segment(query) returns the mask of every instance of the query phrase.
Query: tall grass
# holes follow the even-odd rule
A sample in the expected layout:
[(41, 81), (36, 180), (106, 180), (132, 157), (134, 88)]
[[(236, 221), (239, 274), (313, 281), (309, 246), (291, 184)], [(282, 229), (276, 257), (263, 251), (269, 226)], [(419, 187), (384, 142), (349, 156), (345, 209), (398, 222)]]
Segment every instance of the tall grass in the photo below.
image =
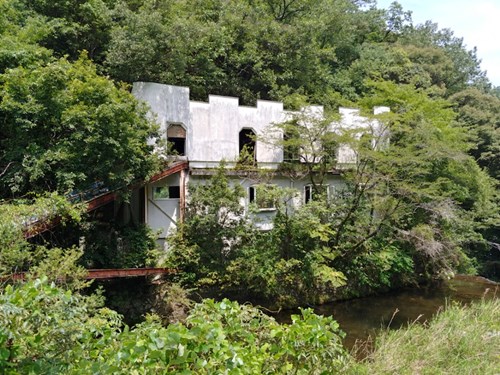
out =
[(424, 325), (417, 323), (410, 324), (407, 328), (396, 331), (385, 331), (377, 338), (374, 352), (362, 362), (352, 366), (352, 373), (359, 374), (454, 374), (476, 374), (481, 375), (500, 374), (500, 299), (479, 301), (468, 306), (453, 304), (440, 313), (430, 322)]

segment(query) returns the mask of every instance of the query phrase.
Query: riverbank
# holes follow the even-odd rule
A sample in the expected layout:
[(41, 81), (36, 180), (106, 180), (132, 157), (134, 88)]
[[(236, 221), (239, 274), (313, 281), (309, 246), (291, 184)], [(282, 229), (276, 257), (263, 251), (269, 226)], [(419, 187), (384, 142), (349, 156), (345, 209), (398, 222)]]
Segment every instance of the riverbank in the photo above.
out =
[[(355, 298), (352, 297), (315, 305), (314, 309), (317, 314), (329, 316), (333, 315), (347, 334), (345, 342), (350, 349), (357, 340), (364, 340), (382, 327), (386, 327), (390, 319), (393, 327), (398, 328), (422, 315), (424, 320), (430, 319), (446, 302), (451, 300), (466, 303), (481, 299), (486, 294), (490, 296), (499, 284), (479, 276), (463, 275), (458, 275), (452, 279), (425, 285), (398, 288), (391, 290), (385, 289)], [(168, 282), (153, 281), (148, 278), (126, 278), (118, 280), (103, 280), (95, 281), (89, 292), (93, 291), (100, 286), (104, 288), (104, 294), (106, 298), (106, 306), (122, 314), (126, 323), (132, 326), (141, 322), (148, 313), (163, 314), (162, 301), (169, 286)], [(243, 293), (229, 293), (222, 296), (214, 291), (212, 293), (196, 291), (189, 296), (199, 302), (205, 298), (212, 298), (218, 301), (224, 297), (242, 303), (251, 303), (255, 306), (263, 306), (265, 311), (271, 311), (280, 312), (271, 314), (281, 322), (289, 322), (290, 315), (298, 312), (298, 308), (282, 309), (275, 307), (268, 301), (253, 299)], [(392, 316), (397, 309), (399, 314)], [(301, 307), (313, 306), (305, 304)]]
[(112, 310), (99, 308), (96, 300), (58, 286), (45, 277), (8, 285), (0, 296), (0, 324), (3, 328), (0, 332), (0, 368), (6, 368), (8, 373), (91, 373), (97, 369), (106, 373), (127, 374), (133, 372), (141, 373), (240, 374), (417, 374), (494, 374), (500, 366), (500, 299), (482, 300), (467, 306), (450, 305), (427, 325), (413, 325), (407, 329), (386, 333), (377, 339), (374, 352), (365, 360), (359, 362), (342, 344), (344, 333), (332, 316), (321, 316), (306, 308), (292, 318), (291, 324), (280, 324), (257, 308), (224, 299), (219, 302), (205, 300), (192, 308), (185, 322), (165, 325), (158, 317), (151, 316), (134, 327), (125, 327), (121, 317)]
[[(319, 305), (314, 308), (315, 313), (324, 316), (332, 316), (339, 324), (341, 329), (347, 334), (343, 341), (346, 348), (350, 350), (360, 342), (364, 343), (365, 353), (358, 353), (363, 357), (370, 353), (373, 348), (373, 341), (382, 329), (397, 329), (407, 326), (409, 322), (418, 321), (422, 323), (430, 320), (450, 303), (468, 304), (485, 298), (491, 299), (499, 296), (500, 292), (495, 292), (500, 285), (487, 279), (478, 276), (458, 275), (454, 278), (430, 285), (401, 289), (364, 297)], [(297, 313), (297, 310), (283, 310), (274, 317), (280, 322), (289, 323), (291, 313)]]
[(362, 362), (353, 364), (350, 368), (351, 373), (360, 374), (471, 374), (497, 374), (500, 367), (500, 300), (496, 298), (491, 300), (483, 300), (464, 307), (455, 303), (449, 306), (426, 325), (415, 323), (406, 328), (395, 331), (387, 330), (377, 338), (374, 351)]

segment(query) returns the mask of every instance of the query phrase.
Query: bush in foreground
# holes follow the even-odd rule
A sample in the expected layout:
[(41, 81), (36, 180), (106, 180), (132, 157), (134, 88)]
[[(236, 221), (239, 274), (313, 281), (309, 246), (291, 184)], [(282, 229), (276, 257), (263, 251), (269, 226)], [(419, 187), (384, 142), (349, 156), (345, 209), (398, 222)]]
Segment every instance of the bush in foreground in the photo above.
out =
[(255, 308), (226, 300), (217, 303), (209, 299), (195, 306), (185, 324), (176, 323), (164, 327), (158, 318), (150, 317), (133, 329), (123, 325), (119, 316), (111, 310), (99, 308), (88, 298), (62, 289), (44, 279), (38, 279), (21, 284), (6, 286), (0, 296), (0, 368), (2, 373), (46, 373), (89, 374), (93, 373), (132, 374), (154, 373), (211, 374), (217, 373), (234, 374), (317, 374), (342, 372), (347, 364), (349, 357), (342, 345), (342, 335), (336, 322), (330, 317), (317, 316), (310, 310), (302, 310), (301, 315), (293, 316), (291, 325), (281, 325)]

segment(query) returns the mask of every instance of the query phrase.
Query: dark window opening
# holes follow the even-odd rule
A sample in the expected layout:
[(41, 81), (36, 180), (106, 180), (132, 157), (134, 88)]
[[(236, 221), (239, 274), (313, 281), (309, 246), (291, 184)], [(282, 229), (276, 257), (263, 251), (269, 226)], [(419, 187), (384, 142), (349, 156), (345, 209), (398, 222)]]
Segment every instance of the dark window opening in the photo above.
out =
[(169, 126), (167, 130), (167, 142), (170, 144), (171, 150), (174, 154), (181, 156), (185, 155), (186, 131), (181, 125), (174, 125)]
[(247, 165), (255, 165), (256, 161), (256, 136), (252, 129), (242, 129), (239, 134), (239, 163)]
[(312, 186), (310, 185), (306, 185), (304, 189), (304, 201), (306, 204), (310, 202), (312, 199)]
[(185, 154), (185, 139), (183, 138), (177, 138), (171, 137), (173, 138), (168, 138), (168, 141), (171, 145), (171, 151), (175, 154), (180, 156), (184, 156)]
[(180, 186), (169, 186), (168, 191), (169, 189), (169, 198), (173, 199), (178, 198), (176, 199), (180, 198)]
[(145, 223), (146, 219), (145, 200), (146, 195), (146, 191), (145, 187), (141, 187), (139, 191), (139, 209), (140, 213), (139, 222), (141, 223)]
[(155, 200), (162, 199), (179, 199), (180, 197), (180, 186), (158, 186), (154, 188), (153, 193), (153, 197)]
[(249, 187), (249, 201), (250, 203), (254, 203), (255, 201), (255, 187)]
[(317, 186), (310, 185), (306, 185), (304, 188), (304, 201), (306, 204), (311, 201), (321, 199), (322, 196), (328, 200), (330, 197), (329, 190), (329, 185), (315, 185)]

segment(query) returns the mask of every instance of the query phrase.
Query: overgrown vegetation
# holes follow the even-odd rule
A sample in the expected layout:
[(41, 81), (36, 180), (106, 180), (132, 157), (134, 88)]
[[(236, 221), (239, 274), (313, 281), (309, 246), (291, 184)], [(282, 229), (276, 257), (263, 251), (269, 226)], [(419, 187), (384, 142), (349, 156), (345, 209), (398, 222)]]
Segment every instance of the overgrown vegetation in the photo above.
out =
[[(411, 86), (371, 82), (372, 92), (361, 101), (368, 108), (385, 103), (390, 104), (395, 111), (378, 116), (377, 123), (367, 123), (366, 128), (346, 129), (332, 127), (329, 119), (319, 119), (306, 113), (291, 121), (273, 126), (262, 138), (266, 142), (282, 147), (297, 158), (288, 162), (279, 172), (292, 179), (307, 179), (311, 184), (311, 201), (299, 207), (292, 203), (300, 192), (290, 189), (281, 189), (268, 183), (273, 178), (263, 174), (259, 177), (262, 184), (257, 190), (257, 196), (266, 196), (267, 203), (256, 201), (257, 205), (273, 206), (273, 226), (269, 231), (261, 231), (254, 223), (258, 216), (243, 210), (244, 193), (237, 180), (229, 180), (224, 164), (207, 184), (191, 185), (185, 221), (170, 240), (169, 265), (183, 270), (185, 285), (222, 289), (224, 293), (244, 290), (253, 298), (265, 297), (281, 306), (320, 302), (326, 299), (358, 295), (375, 290), (446, 277), (456, 272), (474, 272), (474, 255), (470, 244), (486, 243), (480, 233), (498, 218), (494, 182), (466, 152), (470, 147), (463, 128), (454, 122), (455, 114), (446, 101), (431, 98), (428, 93), (414, 90)], [(329, 196), (324, 189), (325, 183), (339, 163), (331, 150), (336, 145), (348, 146), (355, 151), (355, 163), (344, 165), (341, 173), (342, 181)], [(272, 135), (282, 133), (289, 136), (283, 138)]]
[[(0, 0), (0, 278), (28, 270), (26, 283), (2, 281), (0, 301), (0, 370), (7, 373), (161, 372), (304, 373), (344, 371), (349, 360), (341, 346), (338, 326), (329, 318), (319, 318), (306, 310), (290, 326), (280, 326), (254, 309), (229, 302), (205, 302), (194, 309), (186, 325), (174, 324), (165, 327), (153, 316), (133, 330), (124, 326), (117, 313), (103, 308), (100, 296), (84, 297), (77, 292), (89, 284), (82, 279), (85, 270), (75, 264), (82, 255), (86, 265), (137, 267), (146, 265), (153, 244), (150, 231), (141, 227), (124, 228), (113, 223), (99, 232), (95, 223), (85, 223), (87, 242), (61, 248), (53, 242), (27, 242), (23, 235), (39, 220), (87, 220), (66, 198), (98, 185), (112, 190), (149, 177), (160, 163), (149, 141), (157, 136), (155, 124), (146, 116), (147, 109), (128, 93), (128, 83), (139, 80), (189, 86), (194, 100), (205, 100), (208, 94), (239, 96), (243, 104), (253, 105), (256, 99), (280, 100), (293, 110), (305, 103), (323, 104), (331, 112), (343, 104), (368, 110), (375, 105), (389, 106), (392, 112), (379, 118), (390, 133), (389, 147), (369, 147), (381, 134), (358, 138), (353, 134), (325, 134), (325, 122), (316, 124), (312, 132), (296, 131), (300, 121), (278, 125), (290, 135), (283, 142), (292, 161), (306, 150), (316, 156), (316, 163), (287, 163), (281, 173), (309, 173), (317, 199), (293, 211), (288, 204), (295, 192), (270, 188), (262, 178), (269, 200), (255, 204), (276, 206), (273, 230), (258, 232), (241, 210), (241, 190), (221, 172), (205, 186), (193, 186), (185, 222), (172, 239), (168, 262), (184, 271), (182, 281), (187, 285), (222, 288), (223, 293), (245, 290), (252, 296), (265, 297), (281, 305), (320, 301), (343, 289), (351, 294), (475, 269), (476, 260), (495, 263), (500, 241), (498, 191), (500, 150), (499, 89), (492, 86), (480, 68), (476, 50), (467, 50), (461, 39), (431, 23), (413, 25), (410, 13), (395, 2), (388, 10), (377, 9), (372, 0), (175, 0)], [(498, 301), (469, 310), (453, 308), (432, 326), (437, 336), (416, 326), (400, 338), (390, 335), (382, 339), (413, 355), (411, 359), (383, 344), (373, 357), (374, 362), (358, 368), (369, 373), (425, 371), (446, 373), (452, 357), (456, 362), (453, 372), (492, 373), (498, 365)], [(359, 163), (344, 171), (345, 189), (336, 193), (334, 204), (322, 196), (322, 179), (336, 163), (332, 150), (345, 143), (357, 150)], [(438, 336), (448, 339), (435, 349)]]
[(14, 273), (26, 271), (30, 268), (39, 265), (42, 260), (46, 257), (50, 257), (50, 253), (59, 253), (64, 250), (55, 248), (50, 250), (43, 245), (31, 244), (25, 239), (25, 234), (34, 228), (38, 225), (46, 223), (57, 218), (62, 218), (62, 225), (67, 220), (80, 221), (82, 213), (78, 206), (73, 205), (64, 198), (54, 193), (39, 197), (33, 201), (15, 201), (8, 204), (0, 204), (0, 277), (7, 277)]
[(414, 374), (418, 373), (441, 374), (496, 374), (500, 365), (499, 351), (500, 347), (500, 299), (482, 301), (468, 306), (453, 305), (448, 307), (427, 324), (413, 323), (409, 327), (394, 331), (388, 331), (377, 337), (375, 351), (361, 364), (351, 368), (352, 373), (361, 374)]
[(72, 63), (65, 59), (55, 60), (47, 64), (29, 68), (19, 67), (4, 72), (0, 78), (0, 111), (2, 118), (0, 156), (5, 163), (0, 181), (0, 193), (2, 197), (21, 197), (28, 194), (55, 191), (64, 194), (86, 190), (93, 184), (100, 183), (109, 189), (125, 186), (135, 180), (147, 177), (155, 168), (155, 159), (146, 140), (155, 135), (155, 128), (147, 118), (145, 108), (136, 102), (131, 95), (122, 88), (117, 88), (110, 80), (99, 76), (90, 60), (84, 56)]
[(19, 285), (9, 285), (3, 289), (0, 299), (0, 367), (5, 374), (26, 373), (84, 373), (103, 371), (111, 373), (150, 372), (180, 372), (206, 374), (217, 372), (236, 374), (320, 374), (325, 373), (382, 374), (390, 373), (413, 374), (421, 371), (446, 374), (461, 373), (494, 374), (498, 368), (500, 305), (499, 300), (485, 301), (467, 307), (451, 306), (426, 326), (414, 324), (408, 329), (387, 333), (378, 339), (375, 351), (363, 363), (356, 363), (341, 345), (342, 333), (334, 319), (317, 316), (307, 309), (292, 317), (292, 324), (279, 324), (255, 308), (226, 300), (216, 303), (212, 300), (206, 300), (193, 308), (185, 324), (176, 323), (164, 327), (156, 316), (151, 316), (133, 329), (123, 325), (120, 316), (111, 310), (100, 307), (98, 299), (62, 289), (42, 278), (29, 281)]
[[(173, 2), (139, 0), (114, 2), (105, 0), (46, 1), (4, 0), (0, 5), (0, 115), (3, 120), (0, 129), (0, 189), (2, 198), (19, 198), (34, 192), (55, 191), (64, 194), (87, 189), (96, 182), (110, 188), (122, 187), (136, 179), (143, 179), (154, 171), (158, 161), (146, 141), (155, 135), (155, 129), (145, 116), (145, 110), (126, 91), (125, 83), (141, 80), (189, 86), (194, 100), (204, 100), (210, 94), (239, 96), (243, 104), (253, 104), (256, 99), (282, 100), (291, 109), (306, 103), (321, 104), (333, 112), (340, 104), (365, 108), (375, 105), (390, 106), (393, 112), (385, 119), (391, 131), (391, 146), (386, 154), (365, 152), (369, 168), (351, 179), (376, 181), (376, 190), (393, 199), (384, 209), (396, 211), (400, 239), (413, 241), (413, 254), (425, 248), (443, 250), (442, 265), (434, 269), (436, 251), (429, 252), (418, 263), (418, 273), (433, 275), (450, 263), (454, 269), (463, 257), (457, 256), (457, 241), (447, 241), (455, 235), (443, 230), (443, 218), (458, 207), (474, 231), (466, 230), (458, 242), (460, 249), (481, 249), (500, 243), (497, 211), (491, 197), (492, 184), (479, 168), (483, 168), (498, 183), (499, 122), (497, 93), (480, 69), (475, 50), (467, 50), (462, 41), (449, 30), (440, 30), (430, 22), (420, 25), (412, 24), (410, 13), (394, 2), (388, 10), (377, 9), (372, 0), (221, 1), (178, 0)], [(334, 246), (350, 246), (344, 228), (368, 225), (367, 233), (354, 232), (362, 245), (367, 243), (363, 238), (380, 231), (375, 223), (369, 222), (348, 214), (337, 232)], [(336, 144), (323, 133), (323, 147), (316, 162), (309, 165), (314, 186), (320, 186), (321, 174), (327, 171)], [(295, 147), (293, 137), (288, 139), (289, 146)], [(364, 188), (357, 191), (364, 196)]]
[(85, 239), (82, 245), (84, 252), (80, 262), (88, 268), (131, 268), (150, 267), (155, 266), (160, 254), (156, 242), (156, 235), (150, 228), (145, 225), (130, 225), (122, 226), (103, 222), (94, 221), (85, 224), (82, 233)]
[(185, 324), (175, 323), (164, 327), (157, 317), (151, 316), (133, 329), (122, 325), (121, 317), (111, 310), (97, 307), (93, 299), (61, 289), (43, 279), (37, 279), (20, 285), (8, 285), (0, 296), (0, 366), (5, 374), (26, 373), (87, 373), (97, 371), (111, 373), (151, 372), (208, 374), (222, 372), (237, 374), (274, 374), (281, 373), (320, 374), (326, 371), (340, 372), (346, 365), (348, 357), (341, 343), (342, 334), (333, 318), (326, 318), (315, 315), (311, 310), (302, 310), (302, 314), (293, 317), (293, 324), (281, 325), (255, 308), (224, 300), (218, 303), (208, 299), (194, 307)]

